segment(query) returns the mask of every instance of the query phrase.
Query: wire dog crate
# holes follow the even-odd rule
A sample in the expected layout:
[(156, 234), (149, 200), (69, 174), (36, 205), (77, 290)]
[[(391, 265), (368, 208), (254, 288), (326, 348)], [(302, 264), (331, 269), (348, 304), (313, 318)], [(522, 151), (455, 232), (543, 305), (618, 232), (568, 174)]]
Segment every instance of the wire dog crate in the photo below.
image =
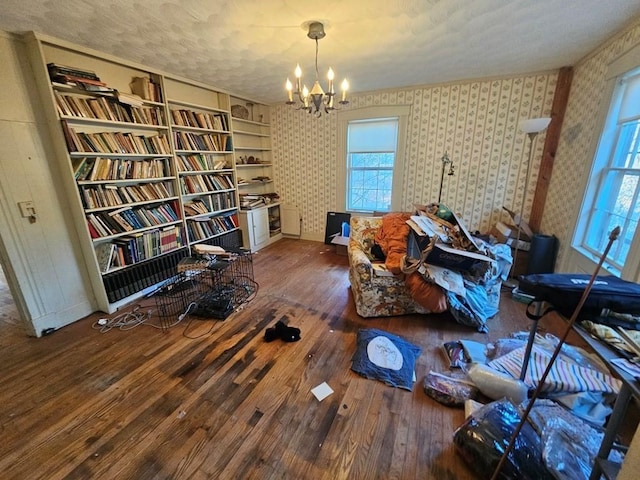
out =
[(237, 250), (225, 258), (220, 257), (208, 267), (207, 271), (210, 276), (212, 291), (220, 287), (232, 290), (232, 302), (235, 308), (246, 302), (256, 291), (256, 285), (253, 274), (253, 266), (251, 252), (247, 250)]
[(187, 257), (177, 265), (178, 275), (154, 293), (160, 323), (163, 330), (171, 327), (181, 316), (189, 314), (205, 318), (225, 319), (237, 308), (248, 301), (258, 291), (253, 276), (253, 267), (251, 251), (237, 250), (210, 259), (203, 256)]

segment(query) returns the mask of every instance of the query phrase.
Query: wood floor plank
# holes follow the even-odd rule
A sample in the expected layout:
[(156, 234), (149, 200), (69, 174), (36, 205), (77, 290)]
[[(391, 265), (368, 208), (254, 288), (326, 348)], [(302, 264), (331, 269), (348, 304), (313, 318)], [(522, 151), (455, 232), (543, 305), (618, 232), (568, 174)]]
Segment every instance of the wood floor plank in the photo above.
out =
[[(504, 294), (499, 315), (489, 321), (488, 335), (455, 323), (448, 314), (365, 319), (356, 314), (348, 281), (348, 260), (323, 243), (284, 239), (251, 256), (258, 289), (253, 299), (223, 321), (189, 316), (165, 331), (144, 325), (126, 330), (114, 329), (102, 333), (93, 327), (99, 317), (113, 318), (130, 310), (154, 311), (150, 322), (159, 328), (156, 299), (146, 299), (109, 317), (99, 312), (41, 339), (26, 337), (18, 322), (0, 321), (0, 433), (0, 469), (2, 480), (111, 479), (253, 479), (294, 480), (443, 479), (472, 480), (476, 474), (462, 462), (452, 445), (452, 433), (463, 421), (463, 411), (439, 404), (424, 393), (421, 382), (430, 370), (441, 371), (448, 369), (440, 348), (443, 342), (464, 338), (486, 343), (529, 328), (523, 306)], [(358, 329), (379, 328), (400, 336), (422, 348), (415, 367), (417, 380), (411, 393), (359, 376), (350, 369)], [(300, 342), (264, 341), (264, 331), (280, 320), (301, 329)], [(311, 393), (311, 388), (326, 381), (335, 392), (320, 402)], [(557, 319), (543, 319), (539, 325), (551, 333), (559, 331)]]

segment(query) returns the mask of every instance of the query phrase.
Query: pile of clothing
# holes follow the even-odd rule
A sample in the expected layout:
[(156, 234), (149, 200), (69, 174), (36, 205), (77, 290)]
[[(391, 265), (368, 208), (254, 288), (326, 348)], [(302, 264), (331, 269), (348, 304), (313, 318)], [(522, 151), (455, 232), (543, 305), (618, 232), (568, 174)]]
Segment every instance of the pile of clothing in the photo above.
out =
[(414, 300), (433, 313), (440, 313), (448, 310), (459, 323), (473, 327), (483, 332), (487, 331), (487, 321), (499, 311), (500, 291), (502, 281), (507, 279), (512, 262), (511, 250), (506, 244), (490, 243), (489, 239), (471, 235), (460, 219), (442, 204), (432, 204), (420, 207), (414, 214), (403, 212), (383, 215), (381, 228), (376, 232), (374, 248), (371, 253), (378, 259), (384, 261), (386, 269), (396, 275), (404, 274), (406, 287)]

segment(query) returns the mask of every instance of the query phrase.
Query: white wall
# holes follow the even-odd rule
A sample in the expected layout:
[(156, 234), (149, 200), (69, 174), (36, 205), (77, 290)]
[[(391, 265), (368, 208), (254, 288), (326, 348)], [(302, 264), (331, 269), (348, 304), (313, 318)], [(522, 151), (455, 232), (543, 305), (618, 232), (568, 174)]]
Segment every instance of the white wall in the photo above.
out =
[[(58, 328), (77, 320), (94, 311), (93, 295), (89, 287), (82, 257), (74, 247), (77, 243), (75, 232), (66, 210), (66, 200), (56, 192), (57, 174), (54, 160), (46, 153), (51, 150), (46, 126), (38, 115), (40, 108), (24, 45), (10, 34), (0, 32), (0, 128), (0, 252), (7, 277), (16, 286), (12, 290), (29, 334), (40, 336), (45, 329)], [(34, 201), (38, 219), (33, 223), (21, 216), (17, 202)]]

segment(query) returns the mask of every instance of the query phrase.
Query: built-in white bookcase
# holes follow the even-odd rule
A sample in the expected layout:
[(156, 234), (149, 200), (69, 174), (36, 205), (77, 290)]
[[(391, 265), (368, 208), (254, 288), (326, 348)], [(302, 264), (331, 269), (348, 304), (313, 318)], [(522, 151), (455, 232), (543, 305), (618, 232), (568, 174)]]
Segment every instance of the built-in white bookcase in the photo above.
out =
[(282, 238), (281, 230), (280, 203), (274, 187), (273, 176), (270, 127), (268, 106), (260, 103), (238, 97), (230, 96), (233, 130), (233, 147), (241, 211), (239, 215), (244, 247), (255, 251)]
[[(238, 195), (230, 116), (230, 95), (195, 81), (164, 73), (102, 53), (39, 34), (28, 33), (25, 39), (55, 151), (51, 155), (57, 160), (61, 190), (66, 196), (81, 243), (78, 247), (82, 252), (99, 309), (109, 313), (151, 291), (159, 283), (175, 275), (177, 263), (190, 252), (190, 247), (201, 242), (235, 248), (241, 247), (238, 212)], [(49, 64), (54, 64), (55, 77), (50, 74)], [(78, 71), (70, 76), (67, 69)]]

